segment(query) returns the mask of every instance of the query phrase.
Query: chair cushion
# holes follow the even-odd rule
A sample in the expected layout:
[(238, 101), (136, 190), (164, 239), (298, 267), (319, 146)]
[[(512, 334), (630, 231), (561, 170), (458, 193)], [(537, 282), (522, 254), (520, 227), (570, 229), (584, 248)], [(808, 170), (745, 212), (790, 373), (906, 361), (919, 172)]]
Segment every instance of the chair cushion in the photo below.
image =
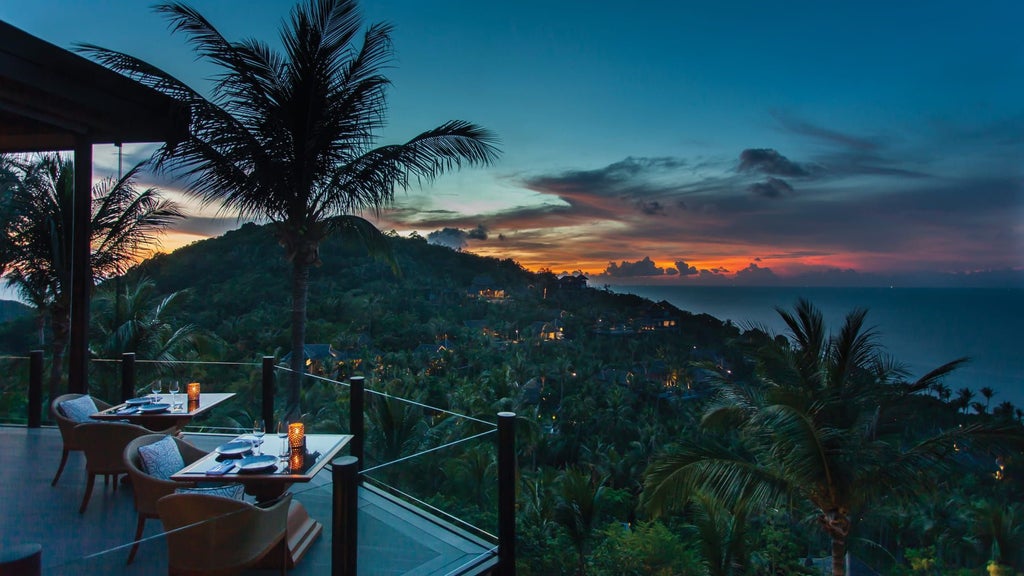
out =
[(139, 454), (142, 461), (144, 470), (150, 475), (168, 481), (172, 475), (182, 469), (185, 465), (177, 445), (171, 436), (167, 436), (151, 444), (139, 447)]
[(175, 490), (175, 493), (184, 493), (209, 495), (226, 497), (237, 500), (242, 500), (244, 495), (244, 486), (240, 484), (227, 484), (221, 486), (189, 488), (180, 488)]
[(74, 399), (64, 401), (59, 404), (60, 409), (68, 419), (79, 423), (93, 421), (89, 416), (99, 411), (91, 396), (85, 395)]

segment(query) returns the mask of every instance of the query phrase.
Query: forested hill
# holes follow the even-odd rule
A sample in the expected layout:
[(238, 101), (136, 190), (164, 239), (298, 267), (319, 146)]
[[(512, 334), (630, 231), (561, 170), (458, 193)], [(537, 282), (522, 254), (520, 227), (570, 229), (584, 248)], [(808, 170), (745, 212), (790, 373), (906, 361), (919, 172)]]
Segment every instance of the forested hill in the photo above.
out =
[[(390, 241), (399, 273), (385, 262), (369, 257), (356, 239), (333, 236), (320, 247), (322, 265), (310, 271), (307, 343), (329, 343), (341, 350), (371, 340), (375, 349), (386, 352), (407, 350), (443, 339), (466, 338), (467, 323), (482, 323), (503, 336), (522, 335), (539, 323), (558, 321), (571, 333), (591, 332), (596, 323), (627, 324), (653, 305), (647, 299), (590, 288), (566, 294), (553, 274), (528, 272), (511, 259), (486, 258), (427, 243), (426, 239), (393, 237)], [(267, 354), (281, 354), (288, 349), (291, 268), (268, 226), (248, 224), (217, 238), (205, 240), (144, 262), (128, 273), (129, 284), (142, 275), (154, 281), (160, 294), (187, 289), (189, 296), (182, 318), (218, 335), (227, 344), (226, 359), (240, 359)], [(705, 343), (722, 343), (736, 332), (710, 316), (680, 313), (684, 331)], [(470, 292), (479, 289), (481, 282), (508, 295), (505, 299), (489, 300), (471, 297)]]
[(33, 309), (19, 302), (7, 300), (0, 300), (0, 323), (19, 318), (30, 316)]

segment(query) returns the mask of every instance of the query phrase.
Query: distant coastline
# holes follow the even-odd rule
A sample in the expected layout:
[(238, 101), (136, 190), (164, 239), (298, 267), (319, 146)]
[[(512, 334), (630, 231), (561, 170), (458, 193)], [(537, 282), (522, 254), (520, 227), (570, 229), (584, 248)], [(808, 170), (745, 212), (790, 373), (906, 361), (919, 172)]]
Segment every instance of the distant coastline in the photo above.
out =
[(1007, 400), (1024, 408), (1024, 357), (1019, 350), (1022, 342), (1020, 320), (1024, 315), (1024, 288), (912, 288), (800, 287), (620, 286), (611, 285), (610, 290), (620, 293), (631, 293), (656, 301), (665, 300), (683, 310), (709, 314), (724, 321), (729, 320), (742, 329), (761, 326), (781, 335), (787, 332), (774, 307), (790, 309), (799, 297), (807, 298), (820, 308), (830, 329), (837, 330), (848, 312), (859, 307), (868, 309), (867, 325), (876, 327), (882, 344), (917, 377), (946, 362), (965, 356), (971, 361), (947, 378), (945, 383), (954, 389), (966, 387), (976, 390), (987, 385), (996, 390), (992, 406)]

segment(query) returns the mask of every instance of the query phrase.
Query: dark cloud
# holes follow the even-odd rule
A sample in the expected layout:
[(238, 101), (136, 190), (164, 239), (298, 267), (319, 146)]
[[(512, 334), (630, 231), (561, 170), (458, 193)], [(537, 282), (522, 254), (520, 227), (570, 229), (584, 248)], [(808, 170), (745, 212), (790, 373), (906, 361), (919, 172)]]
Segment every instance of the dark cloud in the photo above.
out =
[(659, 267), (648, 257), (644, 257), (643, 259), (635, 262), (622, 261), (619, 265), (611, 261), (602, 275), (613, 277), (661, 276), (665, 274), (665, 270)]
[(644, 202), (640, 203), (640, 208), (643, 213), (649, 215), (657, 215), (665, 213), (665, 208), (660, 202), (656, 201), (652, 201), (650, 202)]
[(754, 183), (748, 189), (753, 195), (770, 198), (778, 198), (792, 194), (794, 190), (792, 186), (780, 178), (770, 177), (766, 181)]
[(773, 149), (763, 148), (759, 149), (746, 149), (741, 152), (740, 157), (739, 172), (756, 172), (773, 175), (795, 177), (806, 176), (810, 173), (798, 164), (790, 160)]
[(796, 119), (780, 112), (772, 112), (773, 116), (783, 128), (792, 133), (810, 137), (826, 143), (837, 144), (845, 148), (855, 149), (867, 151), (879, 148), (879, 144), (869, 139), (844, 133), (812, 124), (805, 121)]
[(468, 245), (468, 233), (462, 230), (455, 228), (446, 227), (446, 228), (428, 233), (427, 240), (429, 244), (445, 246), (457, 251), (460, 251)]
[(748, 267), (738, 271), (735, 276), (738, 283), (750, 285), (753, 284), (776, 284), (779, 278), (770, 268), (758, 266), (756, 263), (750, 263)]
[(689, 276), (698, 274), (698, 270), (694, 267), (689, 265), (684, 261), (680, 260), (675, 262), (676, 269), (680, 275), (685, 276)]
[(483, 240), (487, 240), (488, 236), (486, 228), (481, 224), (475, 228), (467, 231), (467, 239)]
[[(468, 240), (488, 240), (487, 228), (484, 225), (480, 224), (475, 228), (464, 230), (452, 227), (448, 227), (428, 233), (426, 237), (429, 244), (445, 246), (458, 251), (468, 247)], [(504, 238), (499, 236), (502, 241)]]

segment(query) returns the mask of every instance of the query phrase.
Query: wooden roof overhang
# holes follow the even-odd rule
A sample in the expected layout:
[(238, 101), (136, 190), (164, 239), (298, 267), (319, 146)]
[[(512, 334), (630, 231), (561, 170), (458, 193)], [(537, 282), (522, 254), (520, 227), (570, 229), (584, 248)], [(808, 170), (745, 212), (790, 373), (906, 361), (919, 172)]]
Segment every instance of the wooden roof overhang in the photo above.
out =
[(71, 294), (71, 339), (69, 347), (69, 391), (87, 393), (89, 304), (92, 276), (89, 269), (91, 205), (92, 145), (152, 142), (178, 143), (188, 138), (190, 118), (188, 107), (163, 94), (89, 60), (29, 34), (0, 20), (0, 153), (73, 150), (76, 169)]
[(0, 20), (0, 152), (26, 152), (56, 150), (71, 150), (83, 139), (93, 144), (139, 142), (179, 142), (188, 137), (189, 116), (188, 107), (167, 96), (87, 59), (42, 40)]

